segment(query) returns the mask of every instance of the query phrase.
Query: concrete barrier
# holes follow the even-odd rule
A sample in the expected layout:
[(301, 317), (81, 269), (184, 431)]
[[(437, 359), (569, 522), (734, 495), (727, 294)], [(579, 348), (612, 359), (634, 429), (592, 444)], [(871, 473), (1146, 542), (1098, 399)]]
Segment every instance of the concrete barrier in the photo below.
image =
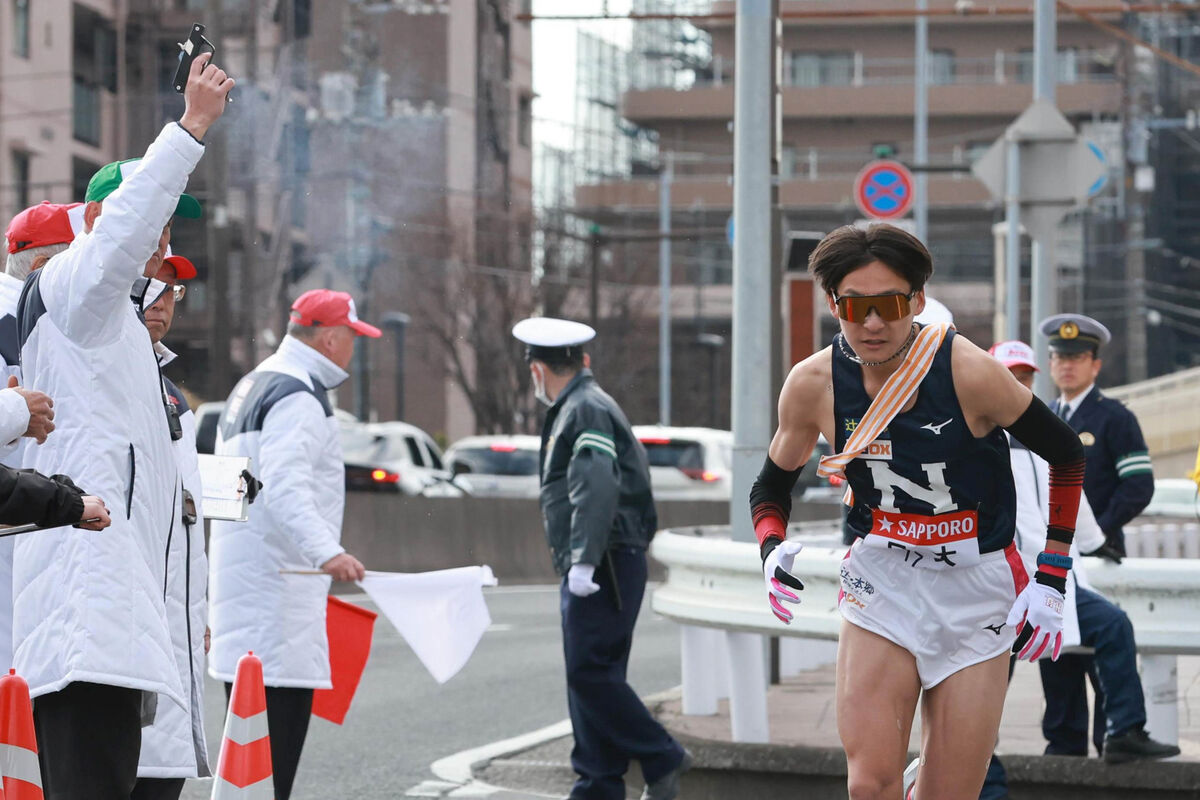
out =
[[(370, 569), (401, 572), (426, 571), (473, 564), (489, 564), (502, 583), (557, 582), (548, 551), (537, 501), (532, 499), (486, 498), (429, 498), (354, 492), (348, 493), (343, 526), (342, 544)], [(729, 503), (725, 501), (665, 501), (657, 503), (660, 528), (684, 529), (694, 526), (728, 523)], [(809, 502), (797, 504), (797, 514), (808, 518), (833, 517), (838, 513), (836, 504)], [(651, 576), (661, 578), (663, 570), (656, 566)]]

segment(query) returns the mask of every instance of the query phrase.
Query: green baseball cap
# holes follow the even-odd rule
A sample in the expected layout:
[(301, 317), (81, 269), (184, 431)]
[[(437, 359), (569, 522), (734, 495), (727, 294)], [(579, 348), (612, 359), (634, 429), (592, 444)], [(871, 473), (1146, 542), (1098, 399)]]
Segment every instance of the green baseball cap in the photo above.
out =
[[(85, 202), (99, 202), (104, 200), (120, 185), (123, 180), (135, 171), (141, 159), (136, 158), (107, 164), (97, 171), (89, 181), (85, 197)], [(198, 219), (202, 217), (202, 209), (198, 200), (190, 195), (182, 193), (173, 214), (188, 219)]]

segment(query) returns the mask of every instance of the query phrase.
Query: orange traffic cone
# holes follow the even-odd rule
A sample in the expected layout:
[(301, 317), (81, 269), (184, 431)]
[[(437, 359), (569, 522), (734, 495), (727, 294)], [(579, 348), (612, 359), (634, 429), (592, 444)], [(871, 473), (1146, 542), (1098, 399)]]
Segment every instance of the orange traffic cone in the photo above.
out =
[(228, 710), (223, 741), (221, 746), (211, 800), (274, 800), (273, 776), (262, 665), (262, 661), (251, 652), (239, 659)]
[(3, 790), (0, 794), (0, 800), (43, 800), (43, 793), (35, 730), (28, 684), (11, 669), (8, 674), (0, 678), (0, 773), (3, 777)]

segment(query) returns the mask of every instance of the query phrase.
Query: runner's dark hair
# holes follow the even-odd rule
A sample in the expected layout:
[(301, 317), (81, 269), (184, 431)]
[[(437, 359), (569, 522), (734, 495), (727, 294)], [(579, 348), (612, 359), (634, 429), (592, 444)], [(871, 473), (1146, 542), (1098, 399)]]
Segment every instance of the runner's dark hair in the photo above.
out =
[(914, 292), (922, 289), (933, 272), (932, 257), (920, 240), (900, 228), (885, 223), (876, 223), (865, 229), (850, 225), (837, 228), (820, 241), (809, 258), (809, 271), (827, 294), (833, 295), (844, 278), (850, 273), (875, 261), (880, 261), (906, 280)]

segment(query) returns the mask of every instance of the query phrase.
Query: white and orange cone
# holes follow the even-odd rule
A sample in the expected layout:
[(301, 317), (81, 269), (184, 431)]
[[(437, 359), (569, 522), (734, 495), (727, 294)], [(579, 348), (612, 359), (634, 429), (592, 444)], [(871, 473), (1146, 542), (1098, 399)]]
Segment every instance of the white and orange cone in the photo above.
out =
[(44, 800), (35, 729), (28, 684), (11, 669), (9, 673), (0, 678), (0, 773), (3, 777), (0, 800)]
[(223, 741), (221, 746), (211, 800), (274, 800), (274, 789), (262, 661), (251, 652), (239, 659), (228, 710)]

